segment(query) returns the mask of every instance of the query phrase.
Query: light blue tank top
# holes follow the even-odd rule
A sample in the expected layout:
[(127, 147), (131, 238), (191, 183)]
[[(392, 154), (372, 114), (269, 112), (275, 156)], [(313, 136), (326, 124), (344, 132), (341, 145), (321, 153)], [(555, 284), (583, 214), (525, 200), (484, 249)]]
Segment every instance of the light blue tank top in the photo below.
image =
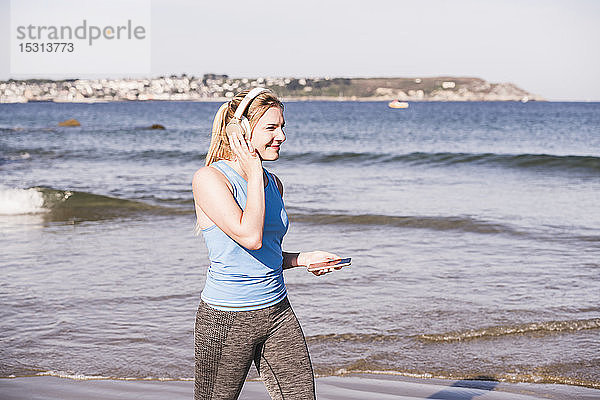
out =
[[(288, 218), (281, 195), (272, 175), (267, 170), (268, 183), (265, 189), (265, 217), (261, 249), (249, 250), (240, 245), (223, 232), (217, 225), (201, 230), (207, 246), (211, 264), (207, 272), (206, 283), (201, 295), (203, 301), (213, 307), (221, 310), (234, 311), (254, 310), (267, 307), (281, 301), (287, 294), (283, 276), (282, 240), (289, 227)], [(210, 164), (225, 175), (233, 187), (233, 193), (236, 201), (242, 210), (245, 208), (247, 197), (247, 181), (236, 171), (222, 160)]]

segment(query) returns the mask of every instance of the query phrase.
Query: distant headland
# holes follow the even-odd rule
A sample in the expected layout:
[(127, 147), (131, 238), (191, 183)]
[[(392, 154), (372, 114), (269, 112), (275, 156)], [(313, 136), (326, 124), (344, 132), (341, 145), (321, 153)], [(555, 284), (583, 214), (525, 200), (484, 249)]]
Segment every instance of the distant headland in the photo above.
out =
[(168, 77), (127, 79), (87, 79), (45, 80), (37, 79), (0, 81), (0, 103), (22, 103), (40, 101), (65, 102), (91, 102), (165, 100), (188, 101), (226, 101), (240, 91), (258, 86), (270, 88), (286, 101), (318, 100), (339, 101), (387, 101), (396, 99), (406, 101), (545, 101), (539, 96), (528, 92), (511, 83), (490, 83), (480, 78), (460, 77), (384, 78), (297, 78), (287, 77), (232, 78), (226, 75), (212, 74), (205, 74), (201, 77), (188, 76), (184, 74), (179, 76), (173, 75)]

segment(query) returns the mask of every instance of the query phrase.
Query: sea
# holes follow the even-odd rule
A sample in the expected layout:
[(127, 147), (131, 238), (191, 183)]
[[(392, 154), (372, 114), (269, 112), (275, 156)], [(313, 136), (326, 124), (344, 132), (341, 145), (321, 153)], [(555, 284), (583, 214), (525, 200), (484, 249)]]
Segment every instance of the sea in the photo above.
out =
[[(283, 243), (284, 251), (326, 250), (352, 259), (352, 265), (319, 278), (301, 267), (284, 271), (290, 301), (306, 335), (315, 373), (320, 376), (365, 372), (410, 376), (569, 384), (600, 388), (600, 103), (544, 102), (414, 102), (406, 109), (390, 109), (385, 102), (285, 102), (286, 136), (279, 160), (263, 164), (284, 183), (284, 199), (291, 223)], [(204, 165), (213, 118), (221, 103), (152, 101), (84, 104), (43, 102), (0, 106), (0, 378), (46, 375), (80, 379), (128, 379), (191, 380), (194, 374), (194, 321), (209, 262), (203, 237), (194, 235), (195, 218), (191, 186), (192, 174)], [(58, 127), (59, 121), (76, 118), (81, 127)], [(165, 130), (148, 129), (152, 124), (164, 124)], [(257, 376), (253, 366), (249, 379)]]

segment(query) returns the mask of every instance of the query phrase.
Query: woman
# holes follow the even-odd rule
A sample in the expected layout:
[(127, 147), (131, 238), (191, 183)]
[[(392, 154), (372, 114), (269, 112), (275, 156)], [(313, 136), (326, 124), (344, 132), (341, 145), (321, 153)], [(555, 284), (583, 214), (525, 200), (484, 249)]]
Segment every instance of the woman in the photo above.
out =
[[(272, 399), (315, 399), (314, 376), (303, 332), (289, 303), (283, 277), (283, 269), (301, 266), (340, 258), (334, 254), (322, 251), (292, 253), (282, 252), (281, 243), (289, 225), (283, 201), (283, 185), (279, 179), (262, 167), (262, 161), (278, 160), (281, 145), (286, 139), (284, 132), (283, 105), (271, 91), (259, 87), (250, 91), (243, 91), (221, 106), (213, 123), (212, 138), (205, 165), (193, 175), (193, 188), (198, 231), (203, 233), (211, 261), (196, 318), (195, 335), (195, 399), (237, 399), (250, 366), (253, 361)], [(319, 276), (332, 270), (313, 272)]]

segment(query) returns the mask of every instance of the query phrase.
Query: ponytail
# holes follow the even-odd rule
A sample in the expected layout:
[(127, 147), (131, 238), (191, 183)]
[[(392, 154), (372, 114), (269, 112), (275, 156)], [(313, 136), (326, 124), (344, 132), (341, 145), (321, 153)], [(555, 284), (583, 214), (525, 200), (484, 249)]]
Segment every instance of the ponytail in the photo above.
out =
[(205, 164), (207, 166), (214, 162), (231, 156), (231, 151), (226, 133), (225, 134), (226, 119), (229, 107), (229, 103), (227, 102), (220, 107), (215, 116), (213, 123), (211, 141), (209, 149), (207, 153)]

